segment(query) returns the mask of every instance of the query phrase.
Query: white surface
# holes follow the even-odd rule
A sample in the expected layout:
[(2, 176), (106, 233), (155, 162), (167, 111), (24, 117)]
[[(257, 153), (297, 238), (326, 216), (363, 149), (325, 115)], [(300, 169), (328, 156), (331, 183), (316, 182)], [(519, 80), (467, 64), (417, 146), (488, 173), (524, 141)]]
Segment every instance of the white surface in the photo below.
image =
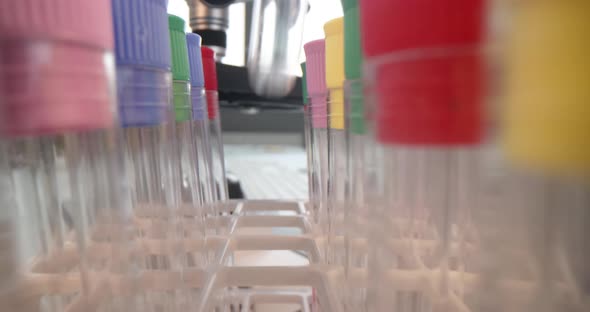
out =
[(279, 199), (283, 200), (304, 199), (308, 198), (308, 188), (305, 150), (299, 147), (275, 145), (225, 145), (226, 170), (240, 179), (242, 187), (247, 199)]

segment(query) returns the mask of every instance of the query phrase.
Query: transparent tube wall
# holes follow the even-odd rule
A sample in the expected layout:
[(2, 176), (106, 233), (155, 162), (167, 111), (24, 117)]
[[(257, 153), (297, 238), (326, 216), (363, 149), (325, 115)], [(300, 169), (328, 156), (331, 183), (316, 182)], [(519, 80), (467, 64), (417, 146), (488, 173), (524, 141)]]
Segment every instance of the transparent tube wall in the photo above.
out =
[(193, 119), (192, 124), (193, 136), (196, 152), (196, 163), (198, 171), (198, 184), (199, 191), (202, 195), (202, 203), (205, 215), (211, 217), (215, 216), (214, 203), (218, 200), (214, 193), (215, 187), (215, 182), (213, 174), (211, 151), (211, 138), (209, 134), (209, 122), (207, 110), (206, 97), (204, 89), (199, 87), (191, 87), (191, 95), (193, 106)]
[[(329, 228), (329, 249), (328, 261), (331, 263), (343, 264), (345, 256), (344, 246), (345, 200), (346, 200), (348, 177), (347, 160), (347, 134), (345, 129), (342, 125), (344, 122), (344, 114), (339, 111), (339, 116), (335, 116), (336, 113), (330, 112), (330, 122), (328, 148), (328, 153), (329, 157), (328, 164), (329, 168), (328, 189), (328, 218), (330, 223)], [(343, 102), (334, 104), (343, 107)], [(334, 119), (342, 119), (342, 121), (338, 121), (334, 124)], [(329, 107), (334, 106), (331, 102)], [(338, 91), (342, 92), (342, 88)], [(334, 101), (331, 97), (330, 101)]]
[[(376, 288), (377, 298), (373, 303), (379, 312), (393, 306), (399, 311), (425, 311), (432, 310), (459, 311), (470, 299), (467, 286), (460, 276), (473, 276), (477, 271), (475, 247), (479, 240), (473, 220), (473, 211), (478, 209), (481, 190), (481, 107), (482, 73), (478, 48), (463, 49), (450, 49), (443, 55), (426, 51), (407, 57), (383, 57), (386, 61), (375, 65), (372, 78), (376, 77), (375, 99), (380, 103), (376, 108), (377, 136), (383, 156), (381, 168), (377, 171), (380, 191), (376, 223), (381, 230), (372, 233), (376, 244), (375, 260), (377, 273), (372, 275), (378, 279)], [(445, 81), (450, 73), (456, 73), (460, 69), (461, 73), (440, 87), (432, 81)], [(421, 103), (420, 110), (408, 103)], [(403, 88), (407, 83), (414, 88)], [(459, 93), (464, 89), (471, 92)]]
[[(21, 93), (22, 88), (2, 88), (0, 139), (0, 271), (2, 275), (0, 305), (12, 311), (62, 311), (72, 307), (82, 307), (88, 302), (99, 302), (101, 308), (117, 310), (131, 309), (138, 298), (110, 292), (115, 280), (127, 283), (132, 294), (137, 294), (138, 276), (134, 270), (137, 266), (133, 256), (138, 250), (133, 241), (134, 231), (130, 195), (117, 131), (113, 130), (116, 118), (112, 110), (114, 101), (112, 55), (100, 49), (76, 47), (50, 41), (22, 41), (14, 40), (4, 45), (0, 63), (9, 61), (22, 75), (13, 76), (11, 71), (0, 70), (1, 79), (5, 85), (9, 81), (15, 86), (26, 86), (22, 78), (30, 75), (40, 78), (36, 89)], [(56, 81), (62, 79), (67, 82), (72, 76), (64, 76), (39, 62), (38, 56), (48, 57), (61, 69), (77, 78), (77, 90), (71, 90), (59, 98), (41, 91), (50, 87), (57, 92), (63, 86)], [(28, 282), (44, 284), (40, 276), (71, 280), (76, 286), (30, 296)], [(95, 68), (93, 79), (87, 79), (85, 69)], [(30, 99), (35, 99), (35, 109), (26, 109)], [(77, 56), (78, 63), (63, 62)], [(26, 57), (11, 59), (13, 55), (26, 55)]]
[[(180, 188), (181, 203), (180, 212), (184, 238), (199, 240), (204, 243), (206, 235), (204, 201), (207, 189), (202, 189), (200, 183), (201, 169), (199, 165), (198, 151), (196, 145), (197, 141), (193, 138), (193, 126), (192, 121), (193, 113), (190, 89), (190, 84), (185, 81), (175, 81), (173, 83), (173, 98), (174, 104), (178, 154), (180, 157), (179, 167), (177, 170), (181, 173)], [(187, 250), (186, 268), (202, 268), (206, 266), (207, 260), (207, 254), (205, 250)]]
[(247, 63), (250, 84), (255, 92), (259, 95), (271, 97), (282, 97), (287, 95), (294, 87), (296, 75), (299, 68), (299, 54), (301, 49), (304, 17), (308, 9), (307, 0), (255, 0), (253, 4), (251, 29)]
[[(123, 115), (128, 118), (124, 124), (125, 152), (133, 187), (135, 215), (141, 219), (139, 237), (144, 240), (156, 241), (161, 240), (176, 240), (183, 237), (180, 217), (181, 197), (181, 165), (178, 152), (178, 145), (171, 93), (172, 82), (170, 72), (158, 69), (146, 69), (142, 72), (135, 69), (118, 68), (119, 101)], [(148, 252), (142, 257), (142, 268), (148, 271), (182, 271), (186, 264), (187, 257), (182, 249), (168, 248), (163, 250)], [(184, 302), (185, 298), (180, 290), (170, 292), (153, 290), (148, 293), (150, 306), (172, 309)], [(135, 90), (145, 91), (144, 97), (138, 96)], [(139, 83), (142, 79), (150, 81), (145, 86)]]
[(227, 184), (225, 174), (225, 169), (223, 145), (223, 141), (221, 127), (221, 121), (219, 115), (219, 110), (218, 95), (217, 91), (206, 90), (206, 97), (208, 102), (209, 112), (209, 129), (211, 148), (211, 164), (213, 172), (213, 176), (215, 181), (214, 190), (214, 194), (219, 201), (223, 201), (228, 199), (228, 195)]

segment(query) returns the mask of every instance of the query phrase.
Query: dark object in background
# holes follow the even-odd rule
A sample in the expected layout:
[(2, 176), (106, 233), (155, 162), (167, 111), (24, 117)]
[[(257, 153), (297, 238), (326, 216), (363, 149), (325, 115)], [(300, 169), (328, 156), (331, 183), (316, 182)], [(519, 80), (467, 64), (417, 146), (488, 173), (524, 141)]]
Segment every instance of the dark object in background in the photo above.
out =
[(238, 178), (230, 173), (226, 173), (226, 177), (228, 188), (228, 194), (230, 199), (245, 199), (245, 195), (242, 189), (240, 181)]
[(229, 14), (228, 5), (236, 1), (234, 0), (190, 0), (186, 2), (189, 6), (190, 16), (190, 26), (193, 32), (202, 36), (202, 45), (207, 46), (214, 50), (218, 58), (225, 56), (225, 52), (227, 45), (227, 37), (226, 32), (229, 26)]

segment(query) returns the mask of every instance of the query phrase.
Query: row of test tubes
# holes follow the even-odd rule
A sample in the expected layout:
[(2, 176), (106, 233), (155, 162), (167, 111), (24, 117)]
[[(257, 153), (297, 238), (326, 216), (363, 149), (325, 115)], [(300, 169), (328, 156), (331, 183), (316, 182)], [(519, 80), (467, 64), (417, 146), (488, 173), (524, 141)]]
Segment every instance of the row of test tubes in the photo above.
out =
[(305, 44), (304, 89), (310, 196), (309, 212), (322, 246), (323, 262), (343, 269), (343, 280), (338, 289), (344, 311), (589, 311), (590, 305), (590, 151), (587, 139), (590, 129), (589, 92), (590, 81), (588, 33), (590, 5), (588, 1), (417, 0), (343, 0), (344, 17), (324, 24), (325, 38)]
[[(73, 0), (23, 1), (1, 0), (0, 5), (0, 306), (2, 311), (185, 311), (197, 306), (198, 288), (186, 286), (196, 270), (205, 270), (213, 255), (207, 249), (206, 237), (223, 232), (223, 227), (209, 222), (224, 213), (221, 203), (227, 199), (214, 52), (201, 44), (199, 35), (185, 33), (185, 23), (181, 18), (167, 14), (167, 0), (129, 0), (87, 1)], [(187, 239), (201, 244), (187, 246), (181, 243)]]

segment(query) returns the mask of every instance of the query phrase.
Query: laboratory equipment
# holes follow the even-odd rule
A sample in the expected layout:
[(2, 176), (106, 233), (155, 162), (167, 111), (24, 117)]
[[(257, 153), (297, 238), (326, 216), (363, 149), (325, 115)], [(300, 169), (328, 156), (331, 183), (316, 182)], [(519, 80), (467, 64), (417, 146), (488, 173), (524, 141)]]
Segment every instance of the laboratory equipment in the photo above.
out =
[(212, 174), (211, 159), (211, 146), (209, 134), (209, 124), (205, 91), (204, 84), (205, 84), (202, 61), (201, 50), (201, 38), (195, 34), (186, 34), (191, 74), (191, 96), (193, 116), (192, 124), (193, 138), (195, 142), (198, 183), (199, 192), (202, 194), (202, 203), (205, 214), (211, 216), (215, 215), (213, 208), (217, 199), (214, 195), (214, 179)]
[(486, 260), (481, 273), (481, 281), (473, 291), (479, 299), (481, 310), (525, 311), (587, 311), (590, 307), (590, 252), (588, 242), (590, 218), (590, 150), (586, 142), (589, 131), (588, 89), (589, 73), (585, 68), (589, 66), (587, 37), (590, 3), (583, 1), (558, 2), (540, 1), (511, 6), (512, 11), (509, 30), (505, 37), (505, 87), (501, 98), (505, 100), (500, 116), (504, 126), (500, 136), (502, 156), (494, 159), (495, 172), (488, 179), (496, 179), (495, 188), (502, 200), (489, 202), (477, 214), (477, 227), (480, 231), (482, 259)]
[[(327, 100), (328, 96), (326, 87), (325, 76), (325, 42), (323, 39), (310, 42), (304, 45), (304, 49), (306, 54), (306, 81), (309, 97), (312, 129), (311, 127), (313, 167), (311, 170), (316, 174), (318, 183), (313, 191), (316, 195), (310, 203), (310, 217), (318, 235), (326, 238), (329, 230), (328, 197), (328, 146), (329, 142), (328, 133), (328, 107)], [(327, 260), (326, 250), (325, 245), (322, 249), (324, 260)]]
[(302, 74), (302, 94), (304, 105), (303, 111), (304, 117), (304, 137), (307, 161), (308, 197), (308, 209), (311, 211), (313, 203), (317, 202), (317, 185), (320, 181), (317, 181), (317, 174), (314, 170), (313, 149), (312, 125), (311, 118), (312, 118), (306, 83), (306, 62), (301, 63)]
[[(173, 80), (172, 84), (175, 122), (176, 144), (177, 150), (171, 152), (176, 152), (180, 157), (177, 170), (180, 174), (180, 208), (179, 215), (182, 231), (181, 238), (205, 241), (206, 235), (206, 227), (205, 220), (207, 211), (204, 202), (208, 189), (201, 188), (201, 167), (205, 167), (199, 156), (193, 129), (193, 117), (199, 110), (194, 111), (191, 93), (192, 89), (187, 41), (187, 37), (184, 32), (185, 24), (183, 19), (169, 14), (169, 26), (172, 61), (172, 74)], [(187, 252), (185, 268), (201, 268), (207, 265), (207, 252), (203, 249), (196, 252)], [(188, 305), (194, 305), (190, 302), (195, 295), (191, 293)]]
[(345, 248), (346, 253), (345, 268), (347, 282), (346, 309), (353, 311), (367, 311), (367, 283), (360, 283), (351, 277), (356, 273), (362, 273), (366, 281), (369, 262), (368, 244), (369, 240), (368, 233), (370, 226), (369, 219), (371, 215), (377, 187), (376, 177), (379, 159), (372, 131), (372, 123), (370, 113), (364, 102), (362, 75), (362, 55), (360, 39), (359, 10), (357, 0), (345, 0), (341, 2), (344, 10), (344, 70), (346, 79), (344, 83), (344, 94), (347, 128), (347, 163), (348, 191), (346, 198), (344, 210)]
[[(460, 277), (477, 274), (478, 235), (472, 217), (473, 211), (479, 210), (481, 161), (484, 132), (484, 97), (486, 88), (482, 47), (484, 42), (486, 1), (425, 1), (416, 4), (405, 1), (384, 1), (360, 1), (366, 79), (375, 101), (375, 134), (383, 153), (382, 166), (378, 172), (380, 197), (377, 210), (374, 214), (375, 229), (371, 235), (374, 244), (375, 266), (368, 268), (376, 271), (370, 283), (375, 287), (375, 298), (370, 304), (371, 311), (387, 311), (394, 307), (398, 311), (458, 311), (467, 309), (472, 303), (467, 282)], [(388, 36), (381, 35), (386, 28)]]
[(202, 47), (201, 49), (205, 82), (205, 87), (209, 124), (209, 131), (211, 147), (211, 151), (210, 158), (214, 181), (214, 196), (220, 201), (227, 200), (228, 196), (223, 148), (223, 141), (221, 129), (221, 120), (219, 114), (219, 106), (217, 76), (214, 51), (207, 47)]
[[(114, 280), (125, 280), (131, 291), (137, 281), (131, 271), (133, 254), (137, 249), (129, 233), (133, 232), (129, 192), (117, 136), (113, 128), (117, 120), (113, 107), (113, 45), (110, 1), (46, 1), (43, 6), (23, 1), (1, 1), (2, 15), (0, 26), (0, 224), (0, 306), (11, 311), (45, 311), (84, 310), (99, 299), (113, 310), (127, 310), (132, 307), (126, 297), (111, 291), (115, 285)], [(56, 287), (56, 281), (69, 281)]]
[(343, 17), (328, 21), (324, 26), (325, 39), (326, 85), (328, 89), (329, 99), (328, 107), (329, 115), (329, 148), (328, 153), (329, 157), (328, 182), (328, 211), (330, 223), (330, 228), (328, 247), (328, 262), (342, 265), (345, 260), (344, 242), (345, 202), (347, 195), (347, 186), (348, 182), (347, 171), (347, 140), (345, 123), (344, 96), (343, 84), (345, 79), (344, 74), (344, 36)]
[[(113, 1), (113, 15), (116, 45), (117, 77), (118, 102), (125, 145), (124, 149), (133, 191), (133, 216), (142, 220), (138, 222), (137, 239), (141, 241), (156, 241), (177, 240), (182, 236), (179, 217), (181, 179), (175, 129), (172, 96), (170, 37), (168, 30), (168, 16), (166, 12), (167, 1), (121, 1)], [(147, 250), (139, 255), (141, 273), (166, 271), (182, 273), (185, 262), (185, 254), (179, 248), (166, 248), (161, 250)], [(171, 310), (186, 305), (186, 294), (181, 292), (185, 289), (168, 292), (156, 289), (151, 289), (145, 292), (146, 302), (145, 308)], [(172, 278), (178, 282), (179, 275)]]
[(212, 48), (216, 53), (217, 57), (222, 57), (226, 55), (227, 41), (227, 30), (229, 26), (229, 10), (228, 6), (236, 0), (187, 0), (190, 14), (190, 26), (193, 32), (201, 36), (203, 41), (203, 45)]
[(247, 60), (247, 65), (250, 85), (256, 94), (273, 98), (286, 96), (293, 88), (299, 64), (299, 55), (302, 43), (303, 21), (308, 8), (307, 0), (254, 0), (252, 12), (252, 21)]

